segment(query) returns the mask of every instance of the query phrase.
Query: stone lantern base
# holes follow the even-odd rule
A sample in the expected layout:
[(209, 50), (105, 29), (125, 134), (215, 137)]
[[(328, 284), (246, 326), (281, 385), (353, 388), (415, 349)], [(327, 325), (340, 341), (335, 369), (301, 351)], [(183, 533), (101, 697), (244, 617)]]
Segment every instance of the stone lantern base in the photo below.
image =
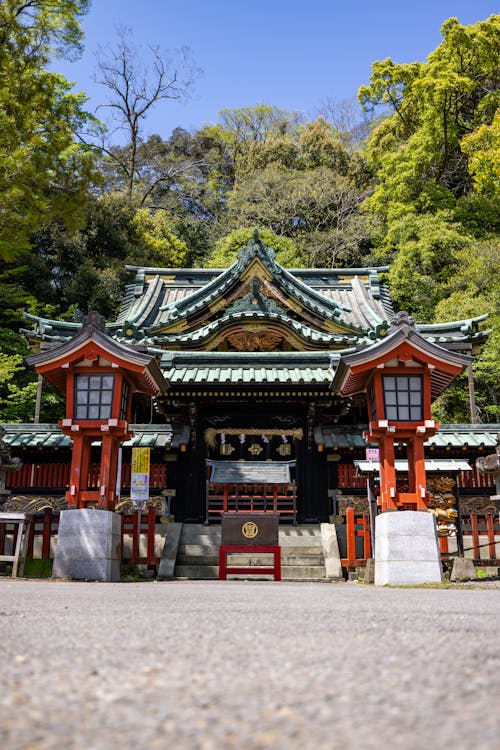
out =
[(442, 566), (434, 515), (428, 512), (418, 511), (384, 512), (375, 518), (375, 585), (394, 585), (436, 583), (442, 581)]
[(57, 543), (52, 578), (69, 578), (77, 580), (120, 581), (121, 541), (121, 520), (119, 515), (111, 511), (83, 509), (69, 509), (61, 512), (60, 517)]

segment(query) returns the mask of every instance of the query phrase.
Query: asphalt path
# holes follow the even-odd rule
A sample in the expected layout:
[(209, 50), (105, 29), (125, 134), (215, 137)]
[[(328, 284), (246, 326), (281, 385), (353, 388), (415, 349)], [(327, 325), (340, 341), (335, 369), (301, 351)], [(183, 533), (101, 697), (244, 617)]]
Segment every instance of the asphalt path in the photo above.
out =
[(288, 750), (413, 749), (493, 750), (500, 747), (500, 590), (384, 589), (353, 584), (248, 582), (156, 582), (117, 584), (1, 580), (0, 585), (0, 747), (4, 750), (87, 750), (144, 749), (202, 750), (273, 748)]

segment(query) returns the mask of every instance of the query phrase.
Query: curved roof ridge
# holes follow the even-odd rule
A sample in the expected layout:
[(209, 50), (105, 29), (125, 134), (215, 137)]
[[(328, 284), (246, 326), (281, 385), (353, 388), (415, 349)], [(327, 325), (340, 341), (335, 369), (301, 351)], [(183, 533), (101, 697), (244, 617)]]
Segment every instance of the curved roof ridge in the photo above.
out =
[[(22, 311), (22, 316), (27, 319), (32, 321), (36, 324), (33, 330), (27, 332), (42, 335), (46, 333), (50, 335), (55, 329), (59, 329), (63, 331), (67, 331), (69, 335), (75, 335), (82, 329), (83, 323), (80, 321), (66, 321), (47, 318)], [(106, 322), (105, 326), (106, 330), (114, 331), (121, 328), (121, 323), (113, 322)]]
[[(158, 302), (159, 295), (164, 286), (164, 282), (157, 273), (153, 279), (148, 282), (145, 294), (136, 299), (137, 305), (133, 302), (123, 319), (123, 325), (130, 324), (137, 325), (142, 318), (142, 320), (138, 327), (142, 327), (147, 321)], [(130, 310), (133, 313), (130, 315)]]
[(488, 312), (479, 316), (451, 321), (422, 324), (416, 323), (417, 330), (424, 332), (429, 332), (441, 330), (454, 330), (458, 328), (462, 333), (465, 332), (472, 331), (474, 325), (484, 321), (489, 317)]
[(351, 286), (353, 290), (355, 303), (357, 303), (363, 317), (367, 322), (374, 333), (378, 334), (382, 326), (383, 327), (389, 327), (389, 322), (384, 318), (380, 318), (374, 309), (369, 303), (369, 296), (365, 285), (361, 281), (357, 274), (351, 281)]
[(354, 339), (359, 340), (355, 333), (351, 333), (347, 332), (331, 333), (315, 329), (299, 321), (291, 319), (284, 319), (283, 316), (277, 313), (266, 313), (257, 311), (242, 311), (224, 315), (217, 319), (206, 324), (195, 331), (177, 334), (166, 334), (162, 337), (158, 335), (156, 342), (160, 341), (171, 342), (188, 342), (197, 339), (202, 339), (208, 336), (218, 329), (229, 325), (233, 322), (241, 320), (249, 319), (253, 320), (258, 319), (265, 321), (278, 323), (286, 327), (288, 326), (292, 328), (300, 335), (309, 340), (313, 340), (315, 337), (326, 344), (330, 342)]
[[(256, 234), (238, 254), (238, 258), (234, 264), (206, 285), (180, 300), (160, 307), (160, 310), (171, 310), (171, 319), (175, 320), (188, 312), (193, 312), (208, 305), (218, 296), (228, 289), (251, 262), (258, 257), (271, 272), (274, 279), (283, 285), (287, 291), (306, 307), (316, 314), (331, 316), (334, 320), (340, 317), (342, 311), (351, 312), (350, 307), (326, 297), (303, 282), (286, 269), (276, 262), (274, 250), (263, 243)], [(358, 331), (363, 330), (348, 324), (349, 328)]]

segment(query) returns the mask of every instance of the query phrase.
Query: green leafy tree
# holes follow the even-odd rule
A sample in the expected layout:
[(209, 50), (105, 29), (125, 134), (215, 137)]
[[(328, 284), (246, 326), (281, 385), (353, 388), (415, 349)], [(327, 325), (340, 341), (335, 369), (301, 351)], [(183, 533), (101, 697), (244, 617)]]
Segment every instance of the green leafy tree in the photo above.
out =
[[(241, 228), (232, 232), (218, 241), (213, 252), (209, 257), (205, 265), (210, 268), (222, 268), (230, 266), (236, 261), (239, 250), (245, 247), (254, 236), (254, 228)], [(275, 250), (277, 262), (286, 267), (299, 267), (303, 265), (305, 259), (291, 239), (277, 235), (273, 232), (265, 228), (259, 228), (259, 235), (264, 244)]]
[(129, 254), (129, 261), (147, 265), (163, 267), (178, 267), (184, 265), (188, 249), (186, 244), (172, 233), (172, 226), (163, 212), (152, 213), (146, 209), (141, 209), (135, 213), (133, 222), (137, 240), (137, 244), (133, 253)]
[(473, 185), (465, 149), (474, 150), (476, 141), (470, 137), (482, 126), (491, 126), (499, 102), (500, 16), (493, 16), (485, 21), (465, 27), (452, 17), (442, 27), (443, 41), (424, 63), (398, 65), (390, 59), (373, 64), (371, 82), (359, 90), (359, 99), (366, 109), (381, 105), (393, 113), (375, 129), (369, 143), (369, 156), (378, 170), (379, 183), (368, 203), (372, 210), (383, 215), (389, 221), (401, 212), (401, 207), (411, 205), (418, 211), (450, 208), (456, 199), (472, 191)]
[[(500, 379), (499, 375), (500, 349), (500, 275), (497, 271), (500, 267), (500, 244), (494, 237), (476, 243), (472, 254), (469, 248), (463, 247), (457, 254), (457, 272), (449, 279), (448, 286), (450, 293), (436, 305), (436, 321), (444, 321), (452, 319), (466, 319), (487, 313), (489, 317), (483, 325), (491, 331), (481, 353), (474, 358), (473, 369), (476, 387), (476, 399), (481, 422), (500, 421)], [(469, 421), (467, 390), (463, 378), (450, 387), (440, 398), (438, 406), (440, 410), (439, 416), (444, 422), (459, 416), (462, 421)]]
[(251, 146), (256, 143), (264, 143), (270, 138), (278, 136), (286, 136), (296, 133), (302, 119), (298, 113), (286, 111), (274, 106), (262, 105), (222, 110), (219, 114), (222, 126), (228, 139), (237, 155), (246, 153)]
[(85, 98), (82, 94), (70, 93), (71, 85), (60, 74), (48, 72), (46, 66), (53, 54), (68, 55), (80, 53), (82, 35), (79, 20), (87, 8), (87, 0), (5, 0), (0, 5), (0, 151), (2, 155), (0, 170), (0, 192), (2, 196), (0, 211), (0, 260), (5, 263), (16, 259), (19, 251), (29, 246), (29, 235), (49, 219), (56, 219), (73, 224), (79, 215), (78, 209), (84, 201), (89, 183), (94, 176), (92, 154), (88, 148), (75, 143), (74, 133), (92, 120), (83, 109)]
[[(34, 409), (37, 385), (34, 371), (25, 367), (23, 359), (28, 352), (27, 341), (10, 330), (0, 329), (0, 422), (31, 422), (34, 417)], [(53, 386), (47, 383), (42, 394), (41, 413), (42, 420), (52, 420), (64, 416), (63, 399)]]
[(360, 205), (364, 195), (349, 179), (335, 174), (331, 169), (324, 167), (306, 170), (286, 170), (273, 166), (252, 174), (237, 183), (229, 198), (229, 214), (234, 225), (242, 224), (263, 226), (275, 233), (293, 239), (310, 264), (335, 266), (357, 261), (361, 254), (360, 247), (367, 239), (369, 232), (365, 219), (360, 213)]
[(379, 257), (391, 260), (388, 278), (392, 295), (397, 307), (408, 311), (421, 321), (432, 321), (437, 303), (450, 293), (450, 279), (458, 268), (463, 252), (473, 254), (475, 246), (475, 238), (464, 233), (459, 224), (451, 222), (450, 211), (433, 214), (424, 214), (408, 213), (392, 221), (382, 244), (378, 249)]
[(473, 177), (475, 189), (482, 194), (497, 195), (500, 182), (500, 111), (497, 111), (491, 125), (484, 124), (462, 139), (461, 144), (462, 149), (468, 157), (469, 163), (469, 171)]

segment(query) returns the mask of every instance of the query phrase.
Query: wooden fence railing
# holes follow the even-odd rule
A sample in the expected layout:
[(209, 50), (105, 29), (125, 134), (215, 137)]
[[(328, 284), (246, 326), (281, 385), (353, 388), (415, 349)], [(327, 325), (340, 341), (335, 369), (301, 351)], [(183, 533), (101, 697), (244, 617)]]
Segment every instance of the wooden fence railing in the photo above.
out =
[[(156, 512), (154, 508), (149, 508), (147, 512), (136, 512), (130, 515), (121, 517), (122, 562), (133, 565), (142, 564), (158, 566), (160, 558), (155, 553)], [(462, 515), (462, 525), (466, 557), (473, 557), (476, 564), (494, 561), (500, 565), (500, 523), (496, 514), (472, 514)], [(341, 560), (342, 566), (351, 569), (364, 565), (372, 553), (369, 514), (355, 514), (354, 508), (346, 508), (346, 534), (347, 556)], [(27, 556), (48, 559), (53, 556), (58, 531), (59, 513), (48, 509), (34, 515), (29, 528)], [(6, 548), (12, 549), (16, 542), (18, 525), (0, 522), (0, 555), (6, 554)], [(443, 558), (447, 560), (450, 556), (448, 537), (440, 537), (440, 547)], [(362, 557), (358, 556), (356, 550), (356, 538), (363, 538), (363, 548)]]
[[(371, 541), (370, 518), (368, 513), (355, 515), (354, 508), (348, 507), (346, 510), (346, 532), (347, 554), (346, 558), (341, 559), (341, 566), (348, 568), (354, 568), (365, 565), (367, 559), (371, 557)], [(357, 557), (356, 548), (356, 537), (363, 537), (363, 557)]]
[[(493, 474), (484, 474), (479, 472), (474, 465), (472, 471), (462, 472), (458, 472), (457, 484), (460, 489), (477, 488), (489, 488), (495, 486), (494, 478)], [(360, 476), (356, 476), (356, 467), (352, 464), (344, 464), (340, 463), (338, 466), (338, 485), (339, 489), (366, 489), (366, 477)], [(403, 492), (407, 487), (407, 481), (403, 478), (397, 478), (398, 490)]]
[[(64, 463), (26, 464), (17, 472), (8, 472), (6, 486), (10, 489), (56, 489), (63, 490), (69, 486), (70, 470), (70, 464)], [(150, 488), (159, 489), (166, 487), (166, 464), (151, 464), (150, 471)], [(87, 487), (92, 488), (100, 487), (100, 463), (90, 464)], [(129, 489), (131, 481), (131, 464), (122, 464), (121, 486)]]
[[(131, 515), (121, 516), (122, 558), (122, 563), (158, 565), (160, 558), (155, 553), (156, 510), (150, 507), (146, 513), (136, 512)], [(28, 537), (27, 557), (49, 560), (53, 556), (59, 523), (59, 513), (48, 508), (41, 513), (34, 514), (29, 526)], [(17, 541), (18, 525), (5, 522), (0, 524), (0, 555), (4, 555), (7, 548), (12, 549)]]
[[(150, 507), (147, 512), (143, 513), (136, 511), (130, 516), (126, 516), (122, 515), (121, 520), (122, 552), (122, 562), (128, 563), (132, 565), (140, 564), (159, 565), (160, 558), (155, 556), (155, 538), (156, 512), (154, 508)], [(131, 537), (131, 553), (129, 557), (124, 558), (124, 552), (125, 546), (124, 542), (125, 536)], [(141, 537), (145, 537), (145, 555), (141, 553)]]
[[(461, 518), (465, 557), (473, 556), (474, 562), (478, 563), (489, 561), (500, 561), (500, 522), (498, 514), (488, 513), (485, 514), (475, 513), (465, 514)], [(440, 537), (440, 548), (442, 556), (446, 559), (450, 556), (448, 537)], [(472, 555), (466, 554), (472, 552)]]

